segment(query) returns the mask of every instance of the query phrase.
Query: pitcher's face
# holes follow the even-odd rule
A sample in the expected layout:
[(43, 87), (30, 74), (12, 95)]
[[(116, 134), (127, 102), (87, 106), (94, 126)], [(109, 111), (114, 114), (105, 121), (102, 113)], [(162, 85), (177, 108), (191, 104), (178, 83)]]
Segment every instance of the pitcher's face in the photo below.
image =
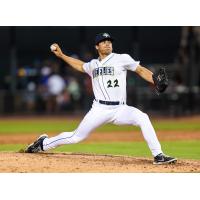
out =
[(99, 54), (106, 55), (110, 55), (108, 54), (112, 53), (113, 48), (112, 47), (112, 42), (109, 40), (105, 40), (101, 42), (97, 45), (96, 44), (96, 48)]

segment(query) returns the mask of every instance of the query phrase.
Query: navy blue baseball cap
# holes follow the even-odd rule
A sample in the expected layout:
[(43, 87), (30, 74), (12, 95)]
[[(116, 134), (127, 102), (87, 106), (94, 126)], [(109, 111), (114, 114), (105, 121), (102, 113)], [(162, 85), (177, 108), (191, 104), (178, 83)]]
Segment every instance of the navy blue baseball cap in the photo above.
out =
[(101, 42), (105, 40), (108, 40), (112, 42), (114, 41), (114, 38), (109, 35), (111, 34), (105, 33), (100, 33), (96, 35), (95, 40), (95, 45), (96, 45)]

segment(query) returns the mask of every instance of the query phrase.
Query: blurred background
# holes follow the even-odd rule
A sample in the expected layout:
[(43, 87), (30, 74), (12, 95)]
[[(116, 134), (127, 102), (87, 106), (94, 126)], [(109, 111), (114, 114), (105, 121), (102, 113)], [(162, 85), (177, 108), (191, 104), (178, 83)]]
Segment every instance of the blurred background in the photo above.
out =
[(93, 100), (93, 95), (90, 77), (86, 74), (81, 73), (72, 69), (65, 63), (54, 56), (50, 51), (50, 45), (55, 42), (59, 44), (65, 54), (82, 60), (88, 62), (93, 58), (97, 58), (94, 48), (94, 38), (97, 33), (104, 32), (110, 33), (116, 40), (113, 45), (115, 53), (128, 53), (136, 60), (140, 60), (140, 63), (154, 72), (165, 65), (170, 80), (170, 84), (167, 90), (164, 94), (157, 96), (151, 86), (132, 72), (128, 72), (127, 77), (127, 103), (153, 115), (178, 116), (200, 114), (200, 27), (146, 27), (107, 27), (82, 26), (78, 27), (17, 27), (0, 27), (0, 102), (0, 115), (33, 115), (82, 114), (88, 112)]

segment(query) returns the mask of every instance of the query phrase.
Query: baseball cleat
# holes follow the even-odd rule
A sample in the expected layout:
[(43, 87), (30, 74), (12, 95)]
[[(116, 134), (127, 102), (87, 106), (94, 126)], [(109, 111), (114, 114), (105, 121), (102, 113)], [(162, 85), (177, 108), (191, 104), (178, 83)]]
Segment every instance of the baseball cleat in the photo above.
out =
[(43, 142), (45, 138), (48, 138), (48, 135), (44, 134), (40, 136), (36, 141), (31, 144), (25, 149), (25, 153), (35, 153), (39, 152), (44, 151), (43, 148)]
[(163, 154), (164, 153), (162, 153), (158, 154), (155, 158), (154, 156), (154, 160), (153, 164), (156, 165), (169, 164), (173, 164), (177, 162), (177, 159)]

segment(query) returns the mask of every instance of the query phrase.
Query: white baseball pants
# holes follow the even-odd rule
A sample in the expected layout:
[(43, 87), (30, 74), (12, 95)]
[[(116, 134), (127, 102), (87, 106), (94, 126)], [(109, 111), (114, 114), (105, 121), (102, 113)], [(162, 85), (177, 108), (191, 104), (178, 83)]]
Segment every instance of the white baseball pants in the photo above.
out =
[(77, 129), (71, 132), (63, 132), (56, 136), (51, 138), (46, 138), (43, 142), (43, 147), (44, 151), (54, 148), (60, 145), (77, 143), (87, 138), (92, 131), (101, 125), (108, 123), (112, 123), (118, 125), (134, 125), (140, 127), (144, 138), (148, 145), (151, 151), (153, 156), (155, 156), (162, 152), (160, 143), (157, 138), (156, 134), (147, 114), (143, 113), (137, 108), (126, 105), (118, 105), (112, 106), (108, 105), (104, 105), (94, 101), (91, 109), (86, 115), (79, 125)]

